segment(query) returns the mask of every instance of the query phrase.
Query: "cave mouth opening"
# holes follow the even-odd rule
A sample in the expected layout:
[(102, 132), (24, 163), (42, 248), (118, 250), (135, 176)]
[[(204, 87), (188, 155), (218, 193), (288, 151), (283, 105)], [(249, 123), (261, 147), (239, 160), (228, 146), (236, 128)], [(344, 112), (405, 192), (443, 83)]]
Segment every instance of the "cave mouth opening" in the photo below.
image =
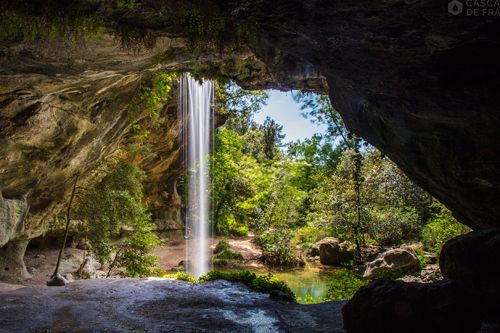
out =
[[(110, 46), (112, 35), (105, 35), (95, 53), (83, 51), (79, 43), (71, 44), (59, 39), (59, 33), (68, 29), (52, 28), (54, 21), (36, 18), (50, 16), (44, 8), (29, 11), (29, 19), (2, 10), (0, 24), (8, 39), (0, 43), (0, 59), (2, 67), (2, 113), (0, 134), (5, 140), (0, 149), (5, 157), (0, 160), (2, 192), (9, 198), (0, 204), (16, 209), (22, 206), (21, 195), (29, 193), (38, 178), (43, 180), (31, 197), (30, 229), (42, 225), (47, 217), (42, 211), (60, 210), (68, 191), (62, 179), (70, 179), (81, 165), (91, 166), (100, 156), (110, 154), (116, 138), (124, 134), (118, 130), (127, 127), (126, 116), (116, 113), (132, 93), (137, 77), (155, 66), (185, 70), (191, 68), (208, 77), (232, 77), (244, 87), (298, 88), (316, 91), (329, 92), (352, 132), (363, 136), (395, 161), (411, 178), (445, 203), (461, 221), (477, 230), (460, 238), (465, 245), (461, 247), (458, 241), (451, 241), (441, 256), (441, 267), (448, 278), (476, 296), (471, 301), (491, 317), (497, 315), (498, 303), (490, 302), (491, 294), (498, 295), (498, 287), (493, 278), (499, 273), (487, 263), (497, 260), (498, 199), (497, 174), (498, 157), (497, 76), (497, 22), (487, 17), (473, 21), (465, 16), (455, 17), (433, 3), (407, 3), (397, 7), (379, 3), (343, 4), (288, 2), (269, 7), (265, 1), (248, 3), (213, 1), (221, 11), (205, 10), (212, 7), (201, 6), (192, 18), (173, 25), (163, 17), (156, 1), (128, 1), (106, 2), (104, 11), (101, 2), (84, 2), (91, 12), (98, 12), (106, 27), (118, 27), (119, 44), (130, 47), (128, 52)], [(239, 20), (254, 13), (259, 31), (258, 42), (235, 56), (225, 54), (220, 62), (216, 38), (204, 39), (200, 28), (215, 21), (203, 19), (211, 15), (226, 23)], [(161, 198), (169, 199), (173, 207), (182, 201), (171, 194), (179, 175), (174, 171), (171, 180), (158, 175), (168, 167), (163, 166), (150, 173), (155, 175), (146, 186), (153, 194), (150, 198), (155, 211), (161, 211)], [(14, 258), (17, 263), (28, 236), (15, 234), (22, 229), (15, 227), (5, 233), (11, 242), (1, 248), (3, 258)], [(452, 226), (453, 231), (458, 231), (448, 210), (436, 204), (429, 211), (432, 230)], [(377, 208), (369, 215), (399, 224), (392, 217), (402, 213)], [(159, 54), (143, 53), (145, 45), (153, 46), (153, 39), (160, 45), (168, 45), (168, 50)], [(59, 145), (36, 145), (53, 139), (57, 142), (71, 143), (71, 149), (59, 150)], [(158, 214), (166, 225), (179, 214), (174, 210)], [(447, 323), (471, 316), (454, 309), (454, 317), (442, 321)], [(212, 47), (210, 56), (186, 47), (186, 41), (192, 47)], [(82, 26), (91, 30), (100, 25), (84, 17)], [(231, 25), (221, 24), (210, 37), (218, 37)], [(42, 38), (55, 36), (58, 44), (53, 48)], [(393, 225), (378, 231), (389, 235), (399, 228)], [(82, 103), (91, 108), (89, 115), (67, 110), (82, 110)], [(42, 122), (56, 136), (43, 135)], [(4, 1), (1, 6), (14, 7), (19, 1)], [(161, 179), (165, 187), (157, 190), (152, 184)], [(94, 137), (95, 146), (79, 150)], [(57, 119), (57, 128), (42, 119)], [(359, 303), (356, 313), (374, 313), (373, 308), (362, 312)], [(122, 80), (113, 87), (111, 75)], [(229, 216), (225, 224), (234, 226), (236, 222)], [(228, 40), (233, 41), (236, 34), (227, 32)], [(103, 68), (110, 76), (101, 81)], [(151, 38), (157, 31), (164, 40)], [(15, 214), (8, 220), (24, 221)], [(419, 20), (414, 17), (432, 17), (432, 20)], [(358, 323), (373, 322), (356, 317)], [(405, 210), (405, 218), (411, 218), (411, 211)], [(175, 135), (170, 132), (163, 136), (172, 139)], [(389, 284), (380, 289), (387, 290), (395, 286)], [(48, 117), (47, 95), (51, 106)], [(330, 89), (323, 85), (327, 77)], [(360, 164), (354, 153), (354, 165)], [(26, 42), (22, 32), (32, 41)], [(192, 25), (199, 18), (201, 25)], [(74, 128), (90, 130), (83, 133)], [(429, 244), (440, 244), (431, 239)], [(425, 319), (432, 317), (425, 312)]]

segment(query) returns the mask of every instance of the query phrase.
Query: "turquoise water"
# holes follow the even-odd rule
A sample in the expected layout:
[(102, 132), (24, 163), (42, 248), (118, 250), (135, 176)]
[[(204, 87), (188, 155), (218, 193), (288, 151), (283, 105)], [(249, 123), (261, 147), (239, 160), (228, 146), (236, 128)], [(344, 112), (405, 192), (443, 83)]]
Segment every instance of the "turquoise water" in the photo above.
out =
[(318, 265), (311, 265), (305, 268), (289, 270), (272, 270), (260, 268), (245, 268), (245, 270), (249, 270), (261, 275), (271, 273), (281, 280), (285, 282), (295, 294), (300, 302), (309, 294), (320, 301), (327, 291), (329, 282), (332, 280), (333, 274), (337, 269)]

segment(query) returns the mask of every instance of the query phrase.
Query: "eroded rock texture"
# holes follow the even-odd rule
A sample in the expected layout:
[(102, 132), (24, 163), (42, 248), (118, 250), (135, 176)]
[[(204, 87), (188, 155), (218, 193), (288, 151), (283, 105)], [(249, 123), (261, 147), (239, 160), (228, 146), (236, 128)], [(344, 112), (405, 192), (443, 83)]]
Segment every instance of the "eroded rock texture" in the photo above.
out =
[(444, 245), (440, 257), (440, 266), (444, 277), (455, 281), (470, 293), (475, 295), (480, 301), (477, 305), (481, 306), (481, 311), (488, 320), (495, 321), (500, 325), (500, 284), (500, 267), (497, 262), (500, 257), (500, 232), (497, 230), (488, 230), (486, 231), (477, 231), (453, 238)]
[[(239, 21), (252, 17), (257, 25), (256, 41), (237, 51), (200, 53), (190, 51), (187, 46), (190, 27), (187, 21), (172, 25), (166, 7), (176, 1), (136, 1), (137, 6), (131, 10), (118, 9), (114, 1), (80, 0), (70, 4), (86, 6), (102, 19), (106, 28), (126, 26), (145, 30), (159, 37), (156, 48), (148, 51), (122, 50), (109, 34), (84, 46), (57, 41), (25, 41), (21, 38), (2, 41), (0, 46), (0, 188), (6, 200), (26, 200), (31, 205), (22, 229), (18, 214), (14, 214), (6, 225), (1, 227), (3, 240), (18, 241), (34, 237), (56, 227), (50, 225), (53, 212), (59, 211), (69, 187), (68, 178), (91, 167), (120, 144), (128, 126), (125, 106), (144, 75), (163, 70), (194, 70), (203, 75), (234, 79), (247, 88), (304, 89), (325, 92), (327, 78), (329, 96), (351, 131), (361, 136), (387, 154), (416, 182), (446, 204), (460, 221), (476, 229), (499, 229), (500, 223), (498, 216), (500, 191), (500, 120), (498, 116), (500, 73), (500, 21), (494, 17), (453, 16), (447, 12), (447, 1), (365, 1), (283, 0), (215, 1), (223, 15)], [(148, 166), (153, 179), (165, 183), (165, 187), (146, 186), (152, 194), (151, 203), (159, 220), (167, 216), (157, 204), (167, 196), (174, 206), (178, 201), (175, 194), (175, 162), (160, 160)], [(490, 274), (484, 263), (472, 264), (450, 246), (450, 252), (444, 251), (444, 269), (450, 277), (468, 285), (470, 270)], [(418, 294), (426, 294), (424, 304), (440, 301), (431, 293), (416, 287), (394, 286), (404, 297), (415, 288)], [(172, 157), (178, 153), (178, 146), (167, 144), (157, 148)], [(467, 263), (467, 275), (450, 268), (455, 260)], [(452, 313), (461, 313), (455, 302), (457, 295), (450, 295)], [(173, 138), (176, 130), (172, 128), (157, 137)], [(463, 239), (464, 249), (480, 246), (475, 242)], [(489, 286), (491, 275), (472, 289)], [(414, 310), (424, 316), (431, 315), (418, 305)], [(360, 301), (358, 305), (369, 313), (370, 309)], [(445, 313), (451, 324), (456, 317)], [(173, 169), (172, 176), (164, 175)]]
[(324, 91), (323, 76), (328, 82), (330, 96), (349, 128), (385, 152), (416, 182), (446, 203), (461, 221), (474, 228), (499, 227), (497, 216), (499, 191), (499, 121), (496, 115), (499, 59), (498, 19), (486, 16), (479, 18), (449, 15), (445, 2), (429, 1), (393, 1), (389, 2), (349, 1), (215, 1), (222, 13), (236, 21), (251, 17), (258, 23), (257, 42), (242, 52), (201, 54), (187, 51), (186, 46), (189, 27), (181, 23), (174, 27), (167, 23), (170, 13), (155, 1), (140, 2), (134, 10), (117, 9), (112, 3), (80, 0), (76, 3), (89, 6), (108, 23), (126, 23), (162, 36), (152, 52), (128, 52), (119, 48), (108, 35), (96, 42), (88, 43), (87, 48), (54, 44), (12, 42), (3, 45), (0, 61), (4, 81), (17, 81), (17, 95), (11, 96), (19, 103), (32, 108), (16, 119), (20, 122), (38, 108), (35, 91), (24, 91), (19, 88), (43, 74), (53, 81), (86, 75), (89, 70), (102, 73), (107, 71), (128, 72), (165, 68), (194, 69), (203, 74), (235, 79), (248, 88), (297, 88)]
[[(0, 306), (2, 310), (0, 321), (1, 329), (11, 332), (94, 332), (98, 331), (115, 332), (135, 332), (139, 331), (160, 332), (309, 332), (344, 333), (340, 309), (344, 302), (334, 302), (312, 305), (304, 305), (272, 300), (268, 294), (255, 292), (239, 284), (233, 284), (222, 280), (200, 284), (164, 279), (99, 279), (73, 282), (64, 287), (45, 287), (25, 288), (9, 291), (0, 291)], [(4, 288), (0, 283), (0, 290)]]
[(377, 333), (381, 332), (394, 333), (406, 332), (411, 333), (430, 332), (461, 332), (466, 333), (477, 332), (481, 326), (481, 319), (480, 312), (477, 308), (476, 299), (466, 292), (455, 282), (448, 281), (425, 284), (419, 283), (408, 283), (400, 281), (378, 280), (360, 289), (353, 298), (343, 309), (344, 327), (349, 332), (356, 332)]

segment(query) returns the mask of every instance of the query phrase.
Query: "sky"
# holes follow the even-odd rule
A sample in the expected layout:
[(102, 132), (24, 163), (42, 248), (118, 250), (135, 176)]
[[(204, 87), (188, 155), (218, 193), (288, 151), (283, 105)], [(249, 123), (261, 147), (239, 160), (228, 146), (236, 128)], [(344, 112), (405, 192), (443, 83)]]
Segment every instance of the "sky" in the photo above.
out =
[(302, 117), (298, 104), (293, 100), (291, 92), (283, 92), (276, 90), (268, 90), (269, 98), (268, 103), (260, 112), (256, 114), (254, 119), (257, 123), (262, 124), (267, 116), (271, 117), (273, 119), (279, 124), (283, 126), (283, 132), (286, 136), (281, 142), (286, 143), (299, 139), (302, 140), (311, 136), (316, 133), (321, 133), (326, 130), (326, 126), (322, 125), (320, 126), (313, 124), (309, 120)]

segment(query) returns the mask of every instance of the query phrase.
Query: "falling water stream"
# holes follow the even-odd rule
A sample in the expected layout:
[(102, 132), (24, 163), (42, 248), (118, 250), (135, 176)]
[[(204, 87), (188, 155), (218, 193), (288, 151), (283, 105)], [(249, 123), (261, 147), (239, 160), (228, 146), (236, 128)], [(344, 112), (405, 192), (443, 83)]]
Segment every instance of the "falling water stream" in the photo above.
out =
[(188, 189), (186, 219), (186, 237), (187, 241), (186, 252), (187, 271), (195, 277), (199, 277), (209, 271), (209, 215), (210, 211), (209, 192), (209, 169), (208, 160), (210, 145), (211, 132), (213, 125), (212, 106), (214, 95), (214, 81), (206, 80), (200, 82), (191, 77), (189, 73), (185, 73), (182, 77), (180, 87), (180, 99), (179, 104), (181, 126), (183, 127), (183, 139), (185, 155), (185, 160), (188, 172)]

